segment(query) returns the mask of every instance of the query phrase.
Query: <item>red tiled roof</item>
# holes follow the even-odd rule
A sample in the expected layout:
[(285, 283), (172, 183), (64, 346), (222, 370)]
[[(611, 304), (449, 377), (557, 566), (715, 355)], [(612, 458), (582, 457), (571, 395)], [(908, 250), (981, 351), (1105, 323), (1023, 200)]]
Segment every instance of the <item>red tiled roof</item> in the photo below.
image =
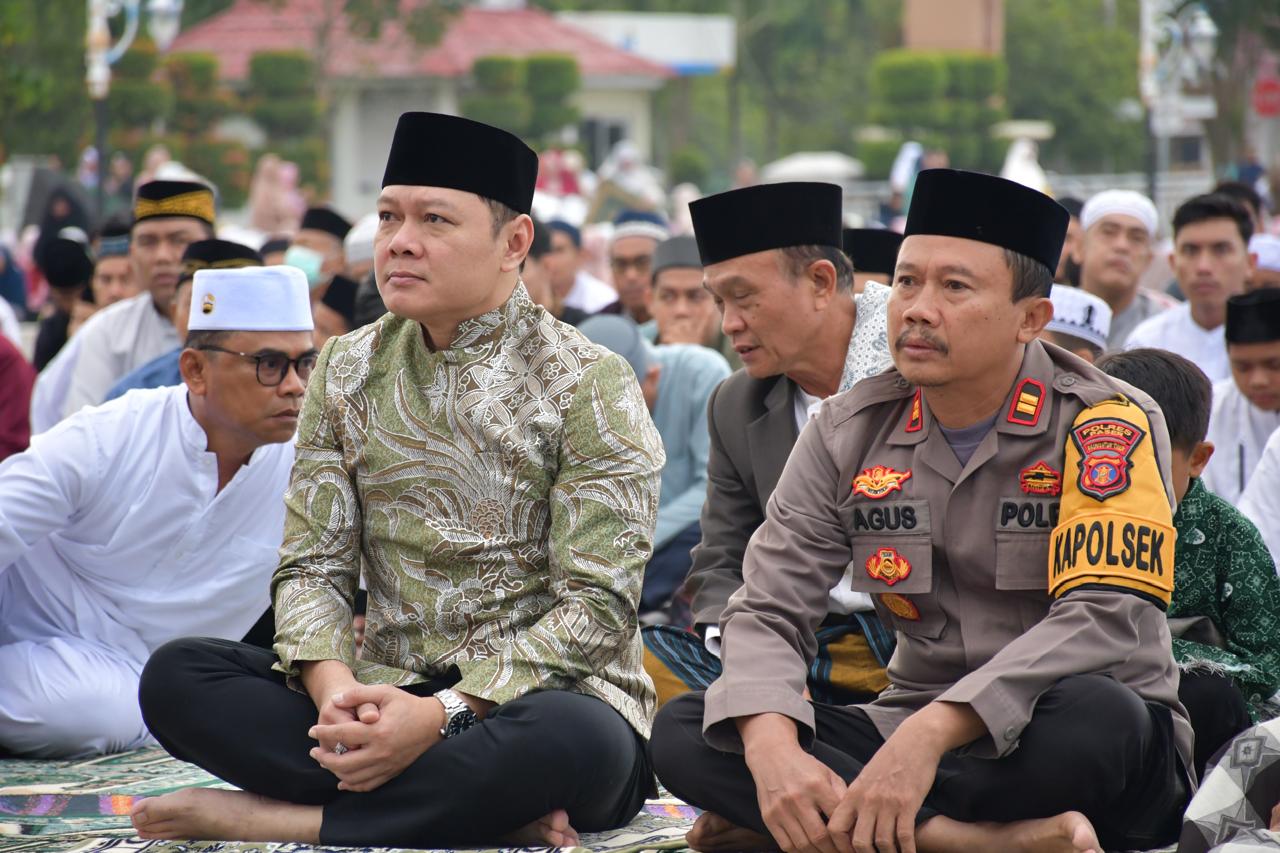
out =
[[(377, 41), (362, 40), (349, 32), (344, 16), (339, 15), (331, 33), (327, 69), (336, 77), (408, 78), (424, 76), (457, 77), (469, 74), (475, 58), (492, 55), (522, 56), (543, 51), (574, 54), (584, 77), (618, 77), (666, 78), (674, 75), (668, 68), (618, 48), (539, 9), (494, 10), (466, 7), (453, 19), (440, 43), (423, 48), (405, 33), (398, 20), (387, 20)], [(313, 27), (326, 8), (335, 6), (334, 0), (286, 0), (277, 4), (260, 0), (239, 0), (229, 9), (179, 34), (170, 51), (175, 52), (208, 52), (218, 55), (222, 79), (241, 80), (247, 78), (250, 56), (259, 51), (307, 48), (314, 45)]]

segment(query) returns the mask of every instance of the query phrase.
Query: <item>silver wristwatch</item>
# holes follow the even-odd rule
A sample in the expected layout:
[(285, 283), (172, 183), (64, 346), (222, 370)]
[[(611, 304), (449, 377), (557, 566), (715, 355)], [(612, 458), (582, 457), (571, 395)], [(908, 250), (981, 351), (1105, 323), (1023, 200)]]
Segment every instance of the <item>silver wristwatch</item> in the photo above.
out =
[(475, 713), (456, 692), (450, 689), (443, 689), (433, 694), (443, 705), (445, 712), (445, 724), (440, 730), (441, 736), (446, 739), (456, 735), (470, 728), (479, 722), (479, 718)]

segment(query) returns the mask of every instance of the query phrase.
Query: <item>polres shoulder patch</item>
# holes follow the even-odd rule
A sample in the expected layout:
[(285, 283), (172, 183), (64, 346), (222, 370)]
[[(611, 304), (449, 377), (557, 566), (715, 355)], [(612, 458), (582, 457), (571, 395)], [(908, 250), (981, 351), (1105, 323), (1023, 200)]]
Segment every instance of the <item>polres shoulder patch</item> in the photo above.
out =
[(1130, 457), (1146, 435), (1145, 430), (1127, 420), (1114, 417), (1090, 419), (1074, 427), (1070, 435), (1079, 455), (1078, 486), (1083, 493), (1101, 501), (1127, 491), (1130, 484), (1129, 469)]

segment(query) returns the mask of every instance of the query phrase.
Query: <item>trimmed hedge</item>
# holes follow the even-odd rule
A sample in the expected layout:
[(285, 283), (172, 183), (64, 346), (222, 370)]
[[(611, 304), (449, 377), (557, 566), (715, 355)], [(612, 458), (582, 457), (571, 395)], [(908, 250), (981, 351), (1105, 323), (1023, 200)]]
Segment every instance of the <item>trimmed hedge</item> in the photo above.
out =
[(948, 91), (947, 64), (942, 55), (938, 53), (898, 49), (881, 52), (873, 61), (870, 74), (872, 96), (883, 103), (902, 102), (928, 102), (942, 97)]
[(478, 88), (492, 92), (514, 92), (524, 88), (526, 79), (526, 63), (516, 57), (502, 56), (489, 56), (477, 59), (472, 66), (472, 75)]
[(315, 69), (310, 55), (304, 51), (264, 51), (253, 54), (250, 60), (249, 84), (252, 91), (267, 98), (292, 96), (305, 93), (309, 94), (314, 91)]
[(581, 87), (581, 77), (576, 58), (567, 54), (545, 53), (530, 55), (526, 61), (526, 90), (535, 103), (542, 102), (560, 101), (569, 97)]
[(107, 97), (109, 121), (115, 126), (143, 128), (148, 127), (158, 119), (167, 119), (173, 110), (174, 94), (168, 86), (148, 80), (120, 79), (113, 81)]
[(482, 92), (464, 97), (461, 101), (461, 110), (463, 115), (471, 119), (505, 129), (514, 134), (521, 136), (526, 134), (533, 108), (529, 100), (523, 93), (495, 94)]

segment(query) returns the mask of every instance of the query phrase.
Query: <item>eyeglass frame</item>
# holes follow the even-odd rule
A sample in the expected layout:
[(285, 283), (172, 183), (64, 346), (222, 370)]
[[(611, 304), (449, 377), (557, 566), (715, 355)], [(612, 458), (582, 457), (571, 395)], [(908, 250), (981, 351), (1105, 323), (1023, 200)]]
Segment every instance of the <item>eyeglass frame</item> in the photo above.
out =
[[(313, 349), (295, 358), (289, 358), (285, 352), (271, 351), (254, 354), (235, 351), (212, 344), (206, 344), (193, 348), (202, 351), (215, 351), (238, 356), (255, 361), (255, 378), (262, 387), (277, 387), (285, 381), (291, 367), (303, 383), (308, 381), (318, 359), (319, 352)], [(262, 371), (263, 360), (270, 357), (282, 357), (285, 361), (285, 365), (278, 378), (274, 383), (263, 382)], [(302, 375), (301, 362), (308, 358), (312, 359), (312, 365), (308, 368), (306, 376)]]

